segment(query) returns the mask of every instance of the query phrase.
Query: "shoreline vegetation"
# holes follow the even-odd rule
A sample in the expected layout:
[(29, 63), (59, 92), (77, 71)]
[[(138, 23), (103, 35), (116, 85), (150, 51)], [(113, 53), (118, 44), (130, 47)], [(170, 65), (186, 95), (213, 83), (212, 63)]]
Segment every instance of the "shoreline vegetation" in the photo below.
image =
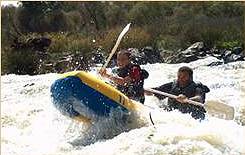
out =
[(210, 55), (214, 56), (226, 63), (239, 60), (244, 60), (245, 50), (244, 51), (245, 39), (245, 6), (243, 2), (108, 2), (74, 2), (62, 1), (58, 2), (50, 1), (39, 2), (24, 1), (18, 8), (10, 5), (1, 7), (1, 74), (26, 74), (33, 75), (54, 72), (61, 73), (77, 69), (81, 70), (85, 70), (97, 63), (103, 63), (114, 45), (119, 34), (125, 25), (130, 22), (132, 23), (131, 28), (122, 40), (118, 49), (131, 49), (135, 56), (135, 61), (140, 64), (163, 62), (161, 63), (172, 63), (189, 62)]

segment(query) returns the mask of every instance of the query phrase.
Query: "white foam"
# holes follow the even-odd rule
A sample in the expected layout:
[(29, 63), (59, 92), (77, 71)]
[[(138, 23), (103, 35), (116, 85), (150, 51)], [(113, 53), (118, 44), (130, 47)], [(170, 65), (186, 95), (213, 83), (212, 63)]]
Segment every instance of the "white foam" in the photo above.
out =
[[(34, 76), (6, 75), (1, 77), (1, 125), (2, 135), (1, 139), (2, 149), (1, 153), (6, 155), (33, 154), (37, 155), (74, 154), (108, 154), (173, 154), (194, 155), (198, 154), (205, 155), (209, 154), (228, 155), (245, 154), (244, 147), (245, 128), (241, 125), (245, 123), (244, 99), (245, 95), (244, 77), (245, 62), (236, 62), (224, 65), (209, 67), (205, 65), (217, 60), (208, 57), (208, 58), (185, 64), (154, 64), (141, 66), (151, 73), (149, 77), (145, 82), (145, 87), (155, 87), (172, 80), (176, 77), (176, 71), (181, 65), (186, 65), (194, 68), (194, 80), (200, 81), (212, 89), (207, 96), (207, 100), (221, 100), (227, 104), (235, 106), (236, 110), (236, 119), (231, 121), (210, 117), (202, 122), (195, 120), (188, 114), (182, 114), (178, 111), (166, 112), (159, 112), (158, 106), (164, 103), (151, 96), (146, 98), (146, 105), (151, 107), (156, 110), (152, 112), (152, 118), (155, 124), (155, 129), (149, 122), (148, 113), (140, 114), (146, 116), (134, 115), (125, 122), (118, 122), (119, 118), (123, 116), (119, 113), (113, 113), (111, 117), (107, 119), (102, 118), (91, 126), (84, 124), (79, 124), (62, 115), (52, 106), (50, 95), (50, 87), (54, 80), (58, 78), (58, 74), (47, 74)], [(83, 144), (91, 144), (86, 146)]]

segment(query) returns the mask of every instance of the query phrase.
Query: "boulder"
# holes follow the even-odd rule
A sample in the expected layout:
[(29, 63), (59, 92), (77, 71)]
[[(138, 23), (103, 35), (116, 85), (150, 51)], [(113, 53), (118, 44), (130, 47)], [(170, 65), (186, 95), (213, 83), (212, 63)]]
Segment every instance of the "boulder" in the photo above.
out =
[(239, 55), (242, 54), (243, 50), (242, 47), (235, 47), (232, 49), (232, 53), (237, 54), (235, 55)]
[(224, 50), (222, 55), (221, 56), (225, 64), (226, 63), (238, 61), (244, 61), (244, 56), (242, 52), (242, 49), (240, 48), (235, 48), (231, 51), (232, 50)]
[(146, 53), (139, 52), (141, 51), (136, 48), (129, 48), (128, 50), (130, 51), (131, 55), (131, 61), (136, 64), (143, 65), (143, 64), (147, 64), (147, 58), (145, 54)]
[(188, 50), (193, 50), (200, 51), (204, 50), (204, 43), (202, 42), (197, 42), (191, 45), (191, 46), (186, 49)]
[(225, 64), (228, 63), (238, 61), (244, 61), (244, 56), (238, 55), (231, 53), (233, 54), (227, 55), (229, 56), (223, 57), (223, 59)]
[(224, 62), (216, 61), (218, 62), (213, 62), (207, 65), (208, 66), (216, 66), (224, 64), (222, 63)]
[(145, 47), (140, 50), (142, 54), (143, 53), (144, 54), (147, 60), (147, 62), (152, 64), (153, 63), (162, 62), (162, 58), (160, 54), (160, 51), (152, 49), (154, 48), (149, 46), (148, 46), (146, 47)]
[(193, 44), (185, 50), (183, 51), (173, 52), (173, 54), (167, 58), (166, 57), (165, 62), (170, 63), (189, 63), (189, 62), (197, 60), (206, 56), (206, 53), (203, 42), (197, 42)]

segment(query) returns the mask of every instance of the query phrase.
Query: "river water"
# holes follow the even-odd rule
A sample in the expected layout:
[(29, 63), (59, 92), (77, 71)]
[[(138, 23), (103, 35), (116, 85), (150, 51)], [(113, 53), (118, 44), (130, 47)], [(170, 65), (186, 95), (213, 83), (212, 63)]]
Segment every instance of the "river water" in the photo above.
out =
[[(143, 65), (142, 68), (146, 69), (150, 74), (149, 78), (145, 81), (145, 88), (154, 87), (173, 80), (179, 67), (186, 65), (194, 68), (194, 81), (200, 81), (208, 86), (211, 90), (207, 95), (207, 101), (221, 102), (235, 107), (235, 116), (234, 120), (227, 120), (209, 116), (202, 122), (193, 119), (187, 114), (182, 114), (177, 111), (167, 112), (164, 111), (152, 113), (152, 119), (154, 120), (155, 126), (150, 123), (147, 114), (141, 114), (133, 115), (128, 123), (118, 121), (118, 115), (116, 114), (107, 119), (103, 119), (91, 125), (78, 123), (62, 115), (56, 110), (52, 104), (50, 96), (50, 85), (60, 76), (54, 73), (34, 76), (22, 75), (5, 75), (1, 77), (1, 154), (6, 155), (58, 155), (62, 154), (67, 155), (71, 154), (76, 155), (95, 155), (99, 154), (114, 155), (118, 154), (149, 155), (153, 154), (170, 155), (241, 155), (245, 154), (245, 146), (244, 142), (245, 134), (245, 75), (245, 62), (237, 62), (211, 67), (206, 65), (218, 60), (212, 57), (206, 58), (189, 63), (173, 64), (153, 64)], [(152, 96), (147, 96), (145, 105), (152, 107), (156, 110), (160, 111), (159, 106), (165, 103)]]

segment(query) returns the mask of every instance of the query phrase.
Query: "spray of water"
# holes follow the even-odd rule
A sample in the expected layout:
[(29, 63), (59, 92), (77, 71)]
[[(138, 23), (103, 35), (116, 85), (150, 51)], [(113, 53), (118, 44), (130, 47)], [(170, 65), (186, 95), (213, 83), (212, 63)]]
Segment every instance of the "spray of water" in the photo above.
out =
[[(117, 110), (113, 111), (110, 117), (106, 118), (92, 118), (95, 120), (92, 125), (79, 123), (62, 115), (54, 107), (51, 101), (50, 94), (50, 87), (54, 80), (58, 78), (59, 74), (49, 74), (33, 76), (6, 75), (1, 78), (1, 142), (2, 146), (1, 153), (8, 155), (18, 155), (22, 154), (29, 155), (34, 155), (82, 154), (86, 155), (103, 154), (111, 155), (118, 154), (155, 154), (194, 155), (198, 154), (205, 155), (209, 154), (226, 155), (241, 155), (245, 154), (244, 142), (245, 133), (245, 129), (244, 125), (245, 121), (244, 103), (245, 95), (245, 82), (244, 78), (245, 62), (238, 62), (210, 67), (206, 65), (217, 60), (211, 57), (186, 64), (156, 64), (141, 66), (151, 74), (145, 82), (145, 88), (154, 87), (173, 80), (179, 67), (185, 65), (194, 68), (194, 81), (200, 81), (208, 86), (212, 90), (207, 95), (207, 100), (222, 101), (227, 104), (234, 106), (236, 111), (234, 120), (224, 120), (209, 116), (205, 120), (201, 122), (192, 118), (187, 114), (183, 114), (177, 111), (166, 112), (158, 108), (165, 105), (166, 101), (160, 101), (152, 96), (147, 96), (145, 105), (155, 110), (151, 112), (155, 127), (150, 123), (149, 117), (149, 113), (130, 113), (126, 115)], [(93, 114), (86, 110), (82, 112), (86, 112), (93, 117)]]

